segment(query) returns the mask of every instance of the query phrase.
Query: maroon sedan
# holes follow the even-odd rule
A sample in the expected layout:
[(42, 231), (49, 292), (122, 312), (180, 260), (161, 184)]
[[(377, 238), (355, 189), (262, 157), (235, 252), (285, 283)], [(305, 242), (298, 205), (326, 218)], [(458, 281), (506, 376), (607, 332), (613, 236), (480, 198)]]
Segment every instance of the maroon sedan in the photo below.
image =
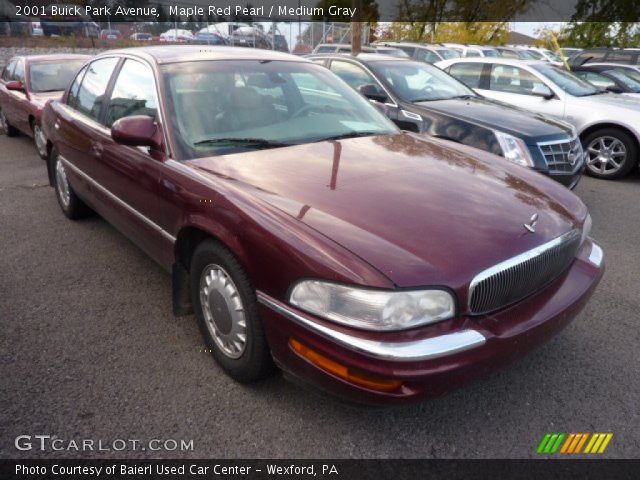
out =
[(247, 49), (178, 46), (140, 48), (106, 52), (81, 69), (61, 101), (48, 103), (43, 116), (50, 150), (49, 174), (63, 212), (73, 220), (94, 209), (172, 273), (174, 314), (181, 315), (194, 311), (213, 356), (228, 374), (242, 383), (262, 378), (276, 364), (289, 373), (343, 397), (365, 403), (396, 403), (441, 394), (516, 358), (559, 332), (584, 306), (603, 273), (603, 251), (589, 236), (591, 221), (586, 207), (572, 192), (541, 175), (472, 148), (402, 132), (344, 82), (319, 65), (287, 54)]
[(83, 55), (58, 54), (60, 55), (45, 55), (13, 57), (3, 69), (0, 81), (0, 124), (8, 136), (14, 136), (21, 132), (33, 138), (37, 149), (42, 158), (47, 158), (46, 141), (42, 130), (40, 121), (43, 107), (48, 100), (60, 98), (75, 74), (90, 56)]

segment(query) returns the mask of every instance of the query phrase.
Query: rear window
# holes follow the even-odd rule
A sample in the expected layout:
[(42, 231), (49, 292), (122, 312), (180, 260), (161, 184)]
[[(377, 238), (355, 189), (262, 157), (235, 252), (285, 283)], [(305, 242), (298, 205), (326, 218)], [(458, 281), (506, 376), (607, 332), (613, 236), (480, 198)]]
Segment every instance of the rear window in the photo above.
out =
[(85, 60), (68, 60), (64, 61), (35, 63), (30, 64), (29, 71), (30, 89), (34, 92), (44, 92), (61, 91), (65, 90), (75, 74), (83, 64)]

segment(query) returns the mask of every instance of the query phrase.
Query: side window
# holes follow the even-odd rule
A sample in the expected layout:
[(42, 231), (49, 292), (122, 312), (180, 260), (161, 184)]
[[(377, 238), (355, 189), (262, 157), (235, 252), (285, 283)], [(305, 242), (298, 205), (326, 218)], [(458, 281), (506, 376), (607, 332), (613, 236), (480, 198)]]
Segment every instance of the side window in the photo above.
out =
[(104, 100), (104, 96), (110, 79), (114, 69), (119, 59), (114, 57), (97, 60), (89, 64), (78, 90), (75, 108), (80, 112), (97, 121), (98, 121)]
[(483, 69), (485, 64), (481, 63), (456, 63), (451, 66), (448, 73), (459, 80), (470, 88), (479, 88)]
[(632, 53), (627, 51), (628, 52), (622, 51), (615, 51), (607, 53), (606, 57), (606, 61), (610, 62), (621, 63), (632, 63)]
[(69, 90), (69, 94), (67, 98), (67, 104), (71, 107), (75, 109), (77, 104), (77, 99), (79, 87), (88, 67), (83, 67), (76, 76)]
[(157, 99), (153, 74), (149, 67), (135, 60), (126, 60), (117, 77), (108, 106), (106, 121), (106, 126), (111, 127), (114, 122), (123, 117), (138, 115), (143, 115), (155, 118), (157, 113)]
[(331, 64), (330, 69), (343, 80), (355, 89), (363, 85), (373, 84), (377, 84), (375, 79), (359, 66), (346, 62), (333, 60)]
[(8, 65), (6, 65), (2, 73), (2, 80), (5, 81), (11, 81), (13, 72), (16, 62), (15, 60), (11, 60)]
[(425, 62), (429, 63), (433, 63), (437, 62), (441, 60), (437, 54), (427, 49), (422, 48), (417, 51), (416, 59)]
[(13, 80), (19, 81), (23, 83), (25, 82), (25, 74), (24, 63), (22, 60), (18, 60), (15, 65), (15, 69), (13, 73)]
[(517, 94), (532, 95), (532, 91), (535, 86), (539, 85), (544, 86), (543, 82), (529, 72), (518, 67), (514, 67), (507, 65), (493, 64), (490, 79), (490, 90)]
[(398, 45), (397, 48), (401, 49), (411, 57), (413, 57), (415, 53), (416, 49), (415, 47), (406, 46), (400, 45)]
[(474, 49), (467, 49), (467, 50), (464, 56), (467, 57), (480, 57), (481, 55), (479, 51)]

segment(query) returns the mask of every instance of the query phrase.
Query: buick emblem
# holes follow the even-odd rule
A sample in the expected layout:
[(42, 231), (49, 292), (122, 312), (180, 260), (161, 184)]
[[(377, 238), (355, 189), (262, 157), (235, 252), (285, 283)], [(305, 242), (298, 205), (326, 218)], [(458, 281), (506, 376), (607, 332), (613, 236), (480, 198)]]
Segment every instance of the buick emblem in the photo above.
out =
[(531, 233), (535, 233), (539, 217), (537, 213), (531, 217), (531, 218), (529, 223), (525, 223), (524, 225), (525, 229)]

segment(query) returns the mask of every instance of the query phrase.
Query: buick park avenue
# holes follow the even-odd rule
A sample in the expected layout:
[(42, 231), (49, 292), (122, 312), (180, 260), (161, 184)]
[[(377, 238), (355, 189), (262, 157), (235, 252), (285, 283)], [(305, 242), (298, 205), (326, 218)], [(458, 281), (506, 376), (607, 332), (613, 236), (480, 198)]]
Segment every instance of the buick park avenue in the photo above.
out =
[(231, 377), (241, 382), (256, 381), (278, 366), (287, 373), (344, 398), (363, 403), (394, 404), (439, 395), (502, 366), (553, 336), (571, 321), (587, 301), (603, 273), (603, 251), (589, 236), (591, 221), (586, 206), (571, 191), (546, 177), (480, 150), (443, 140), (402, 132), (375, 107), (326, 68), (287, 54), (225, 47), (172, 46), (139, 48), (101, 53), (82, 68), (60, 101), (48, 103), (44, 113), (49, 155), (49, 177), (64, 215), (75, 220), (93, 209), (171, 272), (174, 314), (195, 314), (214, 358)]

